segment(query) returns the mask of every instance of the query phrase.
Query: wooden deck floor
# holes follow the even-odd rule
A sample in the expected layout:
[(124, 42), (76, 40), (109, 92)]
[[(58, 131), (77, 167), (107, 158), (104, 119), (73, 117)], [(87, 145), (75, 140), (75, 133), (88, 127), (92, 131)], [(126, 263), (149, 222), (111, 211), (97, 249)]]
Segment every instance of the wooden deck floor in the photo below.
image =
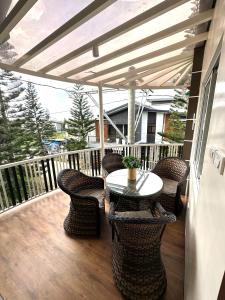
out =
[[(55, 192), (46, 197), (30, 202), (0, 216), (0, 294), (6, 300), (96, 300), (118, 300), (122, 298), (113, 282), (111, 268), (111, 231), (106, 219), (102, 225), (102, 235), (100, 239), (73, 239), (65, 235), (62, 224), (68, 210), (69, 198), (61, 192)], [(175, 223), (167, 226), (162, 243), (163, 258), (167, 272), (168, 286), (164, 300), (183, 300), (184, 254), (184, 223), (181, 219)]]

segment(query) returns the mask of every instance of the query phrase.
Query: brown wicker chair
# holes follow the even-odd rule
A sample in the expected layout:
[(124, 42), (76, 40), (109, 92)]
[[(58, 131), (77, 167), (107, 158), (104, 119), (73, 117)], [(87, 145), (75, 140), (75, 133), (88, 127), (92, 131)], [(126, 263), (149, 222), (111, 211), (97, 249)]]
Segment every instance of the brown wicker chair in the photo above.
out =
[(165, 211), (159, 203), (153, 203), (150, 211), (126, 212), (126, 201), (120, 201), (116, 204), (112, 202), (110, 205), (109, 219), (112, 225), (113, 231), (112, 256), (112, 267), (114, 280), (118, 288), (125, 297), (129, 299), (142, 300), (155, 300), (160, 298), (165, 292), (167, 284), (165, 268), (161, 259), (160, 249), (161, 239), (166, 224), (175, 222), (176, 218), (173, 214)]
[(102, 160), (102, 166), (105, 173), (107, 175), (114, 171), (125, 168), (123, 165), (122, 160), (123, 160), (123, 156), (117, 153), (109, 153), (105, 155)]
[(67, 233), (72, 235), (87, 236), (100, 235), (100, 207), (104, 207), (104, 180), (101, 178), (87, 176), (79, 171), (71, 169), (65, 169), (59, 173), (57, 180), (60, 188), (66, 193), (70, 196), (71, 200), (70, 206), (70, 210), (64, 222), (64, 228)]
[(181, 191), (185, 184), (187, 177), (189, 173), (189, 168), (186, 162), (180, 158), (174, 157), (170, 157), (159, 160), (152, 172), (156, 174), (162, 178), (164, 184), (162, 192), (157, 199), (166, 210), (172, 212), (177, 216), (181, 213), (183, 206), (181, 199)]

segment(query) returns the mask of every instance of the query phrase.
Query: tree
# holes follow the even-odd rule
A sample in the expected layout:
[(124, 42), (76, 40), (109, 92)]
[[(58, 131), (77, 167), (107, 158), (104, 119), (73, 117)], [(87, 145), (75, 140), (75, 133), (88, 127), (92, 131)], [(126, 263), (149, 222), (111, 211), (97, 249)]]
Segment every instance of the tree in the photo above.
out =
[(44, 144), (44, 140), (52, 137), (52, 136), (55, 131), (54, 127), (50, 119), (48, 112), (44, 109), (39, 101), (38, 94), (35, 87), (32, 83), (28, 83), (27, 85), (25, 99), (25, 125), (26, 139), (27, 141), (26, 146), (26, 150), (30, 157), (32, 157), (35, 155), (46, 155), (46, 150)]
[(13, 73), (9, 71), (1, 70), (0, 73), (0, 163), (7, 163), (17, 161), (22, 159), (26, 156), (25, 151), (24, 142), (25, 144), (25, 138), (23, 134), (24, 113), (23, 100), (22, 94), (23, 90), (22, 84), (19, 78), (13, 75)]
[(185, 90), (179, 91), (180, 90), (175, 90), (176, 92), (172, 104), (171, 103), (169, 122), (169, 128), (167, 132), (161, 133), (157, 133), (159, 134), (165, 138), (166, 138), (171, 141), (176, 142), (183, 142), (185, 134), (186, 122), (181, 119), (182, 116), (186, 117), (187, 111), (187, 107), (189, 94), (189, 90)]
[(9, 42), (3, 42), (5, 43), (0, 43), (0, 53), (1, 61), (4, 63), (13, 63), (17, 54), (14, 49), (14, 45), (13, 47)]
[(67, 131), (69, 135), (74, 137), (68, 141), (68, 149), (71, 150), (86, 148), (85, 147), (87, 143), (86, 140), (88, 133), (94, 130), (95, 128), (93, 115), (90, 109), (87, 97), (82, 93), (84, 88), (80, 85), (75, 85), (72, 92), (71, 91), (69, 95), (73, 102), (71, 112), (71, 118), (67, 122)]

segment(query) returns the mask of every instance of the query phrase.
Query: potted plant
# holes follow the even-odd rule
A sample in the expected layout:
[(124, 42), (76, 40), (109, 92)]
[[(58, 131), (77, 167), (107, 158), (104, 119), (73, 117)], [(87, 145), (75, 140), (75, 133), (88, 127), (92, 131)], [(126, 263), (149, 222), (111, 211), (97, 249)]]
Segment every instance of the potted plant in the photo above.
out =
[(128, 180), (136, 180), (136, 169), (140, 167), (141, 165), (140, 161), (136, 158), (133, 156), (127, 156), (123, 158), (123, 164), (128, 170)]

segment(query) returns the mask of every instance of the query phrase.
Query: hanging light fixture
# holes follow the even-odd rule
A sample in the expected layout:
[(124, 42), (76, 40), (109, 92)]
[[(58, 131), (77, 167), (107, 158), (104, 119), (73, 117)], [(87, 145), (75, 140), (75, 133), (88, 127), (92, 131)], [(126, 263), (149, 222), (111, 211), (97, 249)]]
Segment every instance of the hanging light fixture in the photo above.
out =
[(99, 49), (98, 45), (93, 45), (92, 54), (93, 52), (93, 57), (99, 57)]

